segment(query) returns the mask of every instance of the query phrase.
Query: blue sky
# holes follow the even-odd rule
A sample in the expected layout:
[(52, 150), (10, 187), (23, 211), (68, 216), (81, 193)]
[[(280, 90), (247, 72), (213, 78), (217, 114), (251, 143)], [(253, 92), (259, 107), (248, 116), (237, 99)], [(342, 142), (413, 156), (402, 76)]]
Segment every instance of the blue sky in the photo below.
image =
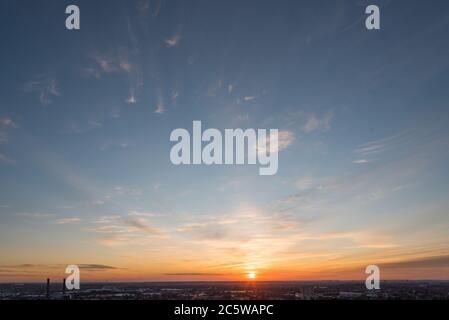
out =
[[(207, 275), (220, 268), (221, 279), (255, 269), (267, 279), (348, 275), (334, 266), (343, 264), (348, 271), (367, 261), (389, 264), (419, 259), (443, 259), (449, 254), (448, 183), (449, 64), (448, 15), (449, 4), (445, 1), (375, 1), (381, 9), (381, 31), (367, 31), (364, 24), (367, 1), (44, 1), (3, 1), (0, 6), (1, 36), (0, 167), (0, 265), (15, 266), (30, 264), (52, 266), (67, 263), (94, 263), (127, 268), (136, 279), (172, 279), (161, 270), (184, 273), (197, 269)], [(175, 166), (170, 163), (170, 132), (177, 128), (191, 129), (193, 120), (201, 120), (205, 128), (279, 128), (284, 149), (279, 154), (279, 173), (271, 177), (260, 177), (256, 166)], [(65, 30), (65, 6), (74, 3), (81, 8), (81, 31)], [(33, 272), (13, 268), (0, 279), (27, 278)], [(447, 270), (429, 269), (428, 277), (448, 277)], [(311, 273), (304, 265), (314, 266), (321, 274)]]

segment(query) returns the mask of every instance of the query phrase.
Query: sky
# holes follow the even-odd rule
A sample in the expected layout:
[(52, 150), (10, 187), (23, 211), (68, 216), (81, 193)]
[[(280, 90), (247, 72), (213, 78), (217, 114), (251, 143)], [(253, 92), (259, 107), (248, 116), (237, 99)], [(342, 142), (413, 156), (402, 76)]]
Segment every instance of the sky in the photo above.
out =
[[(449, 58), (449, 3), (445, 1), (248, 1), (226, 0), (51, 1), (7, 0), (0, 3), (0, 38), (2, 42), (0, 84), (0, 282), (39, 281), (48, 277), (62, 277), (68, 264), (81, 267), (81, 280), (128, 281), (246, 280), (252, 272), (258, 280), (364, 279), (366, 265), (379, 265), (383, 279), (449, 279)], [(251, 128), (280, 129), (279, 171), (273, 176), (259, 176), (257, 165), (175, 166), (170, 161), (170, 132), (179, 127), (191, 131), (193, 120), (201, 120), (204, 128)], [(365, 7), (376, 3), (381, 9), (381, 30), (365, 29)], [(65, 7), (73, 3), (80, 7), (81, 30), (65, 29)]]

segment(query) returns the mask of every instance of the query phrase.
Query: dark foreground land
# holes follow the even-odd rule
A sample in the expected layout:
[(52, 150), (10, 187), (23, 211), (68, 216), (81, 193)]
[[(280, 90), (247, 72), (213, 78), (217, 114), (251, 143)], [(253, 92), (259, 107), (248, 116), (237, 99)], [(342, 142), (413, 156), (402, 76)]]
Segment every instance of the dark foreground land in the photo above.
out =
[(0, 300), (64, 300), (68, 299), (83, 300), (339, 300), (449, 300), (449, 281), (382, 281), (380, 290), (366, 290), (364, 282), (352, 281), (321, 281), (317, 282), (176, 282), (154, 283), (147, 282), (143, 283), (82, 283), (80, 290), (69, 291), (63, 289), (62, 283), (51, 283), (48, 293), (45, 283), (0, 284)]

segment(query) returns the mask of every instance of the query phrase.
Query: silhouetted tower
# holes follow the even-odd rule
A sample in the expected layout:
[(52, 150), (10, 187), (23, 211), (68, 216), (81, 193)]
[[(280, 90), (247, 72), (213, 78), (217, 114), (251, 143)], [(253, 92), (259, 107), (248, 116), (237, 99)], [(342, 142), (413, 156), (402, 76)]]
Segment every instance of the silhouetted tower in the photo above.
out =
[(65, 294), (66, 286), (66, 280), (64, 277), (62, 285), (62, 293)]
[(50, 280), (51, 279), (47, 278), (46, 294), (47, 300), (50, 296)]

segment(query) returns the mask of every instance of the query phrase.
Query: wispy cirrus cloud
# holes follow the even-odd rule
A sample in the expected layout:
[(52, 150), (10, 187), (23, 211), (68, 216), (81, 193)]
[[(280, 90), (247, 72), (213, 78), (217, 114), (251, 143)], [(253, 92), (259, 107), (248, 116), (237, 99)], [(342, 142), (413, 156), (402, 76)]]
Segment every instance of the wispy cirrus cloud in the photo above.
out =
[(99, 243), (107, 246), (111, 246), (133, 244), (144, 244), (155, 238), (163, 238), (167, 235), (159, 228), (154, 226), (149, 220), (150, 216), (142, 213), (134, 214), (131, 212), (130, 214), (122, 215), (105, 216), (95, 219), (92, 223), (86, 230), (96, 234), (96, 238)]
[(79, 223), (81, 220), (81, 218), (77, 217), (67, 217), (63, 218), (55, 219), (53, 223), (59, 225), (70, 224)]
[(81, 218), (79, 217), (71, 216), (73, 217), (57, 217), (59, 216), (53, 213), (37, 212), (20, 212), (15, 214), (15, 215), (19, 217), (31, 219), (31, 220), (42, 221), (46, 223), (51, 223), (56, 225), (77, 224), (81, 222)]
[(129, 210), (128, 216), (148, 217), (159, 217), (164, 215), (164, 214), (156, 212), (148, 211), (143, 211), (131, 210), (130, 212)]
[(157, 228), (150, 225), (146, 219), (141, 217), (127, 216), (129, 217), (123, 218), (122, 222), (125, 227), (129, 227), (138, 231), (153, 235), (161, 235), (161, 231)]
[[(43, 264), (23, 263), (25, 264), (9, 265), (4, 265), (0, 266), (0, 276), (3, 274), (10, 276), (30, 276), (42, 274), (44, 272), (64, 272), (68, 264)], [(122, 268), (104, 264), (87, 264), (73, 263), (81, 269), (87, 272), (108, 271), (125, 269)]]
[(77, 264), (77, 265), (80, 269), (91, 270), (109, 270), (122, 269), (114, 266), (99, 264)]
[(20, 212), (15, 214), (17, 215), (15, 216), (30, 218), (39, 219), (43, 219), (55, 217), (55, 215), (54, 213), (36, 212)]
[(161, 103), (157, 104), (157, 105), (154, 112), (157, 114), (161, 114), (165, 113), (165, 108), (163, 104)]
[(105, 151), (116, 148), (124, 149), (128, 148), (131, 144), (129, 141), (123, 140), (119, 140), (121, 141), (109, 141), (102, 143), (100, 147), (99, 148), (100, 151)]
[(269, 122), (275, 122), (284, 127), (289, 129), (293, 128), (297, 128), (303, 132), (309, 134), (315, 132), (329, 132), (332, 128), (332, 123), (335, 117), (334, 113), (332, 111), (328, 111), (324, 113), (312, 112), (301, 110), (298, 111), (289, 112), (285, 115), (272, 117), (267, 120)]
[(318, 180), (311, 177), (307, 177), (307, 176), (299, 179), (295, 184), (297, 188), (301, 191), (310, 190), (317, 187), (318, 184), (319, 186), (319, 182)]
[(109, 201), (112, 201), (117, 198), (124, 197), (138, 198), (138, 197), (142, 196), (143, 192), (140, 189), (128, 186), (115, 186), (110, 191), (103, 195), (104, 196), (99, 197), (93, 201), (93, 204), (98, 205), (102, 205)]
[(97, 53), (91, 54), (89, 58), (90, 62), (88, 66), (83, 69), (86, 76), (100, 79), (103, 75), (112, 74), (122, 74), (126, 75), (129, 88), (129, 94), (125, 101), (128, 104), (136, 104), (138, 101), (137, 95), (139, 90), (143, 85), (143, 79), (140, 68), (139, 60), (137, 56), (137, 50), (129, 50), (121, 47), (112, 53), (105, 53), (101, 54)]
[(75, 121), (71, 121), (67, 126), (67, 128), (70, 133), (77, 134), (82, 134), (90, 132), (94, 130), (99, 129), (103, 127), (103, 124), (101, 120), (93, 118), (86, 120), (77, 122)]
[(409, 131), (405, 131), (398, 134), (376, 140), (370, 141), (366, 143), (359, 145), (354, 151), (354, 153), (360, 156), (365, 157), (381, 154), (389, 150), (393, 149), (397, 146), (408, 140), (407, 138), (411, 132)]
[(373, 162), (376, 162), (389, 157), (403, 157), (407, 154), (415, 158), (419, 153), (423, 153), (425, 149), (429, 150), (432, 148), (438, 149), (448, 142), (439, 123), (435, 123), (431, 128), (427, 127), (423, 127), (418, 129), (411, 129), (403, 130), (398, 133), (379, 139), (369, 141), (358, 146), (352, 151), (356, 158), (353, 162), (355, 164), (365, 164)]
[(353, 160), (353, 164), (366, 164), (370, 162), (369, 160), (365, 159), (356, 159), (358, 160)]
[[(267, 153), (267, 150), (273, 148), (274, 152), (278, 153), (288, 148), (294, 141), (295, 137), (293, 132), (288, 130), (278, 130), (278, 139), (277, 144), (274, 140), (272, 143), (270, 133), (268, 132), (266, 137), (259, 138), (257, 149), (257, 153), (262, 154)], [(274, 142), (274, 147), (270, 145)], [(270, 147), (267, 147), (269, 143)]]
[(90, 72), (86, 75), (92, 75), (101, 77), (102, 74), (115, 73), (119, 73), (121, 72), (128, 73), (132, 71), (134, 67), (130, 62), (126, 51), (116, 55), (106, 54), (95, 54), (90, 57), (94, 62), (94, 64), (84, 69)]
[(316, 131), (320, 131), (325, 132), (330, 130), (331, 128), (331, 121), (332, 121), (334, 117), (333, 113), (329, 112), (321, 116), (321, 117), (314, 113), (305, 113), (305, 122), (302, 126), (301, 129), (306, 133), (310, 133)]
[(47, 105), (51, 104), (54, 98), (60, 96), (59, 85), (58, 80), (44, 76), (38, 76), (33, 80), (26, 83), (24, 87), (25, 92), (33, 93), (36, 94), (39, 101), (42, 105)]
[(43, 221), (46, 223), (50, 223), (58, 225), (71, 224), (73, 224), (81, 222), (81, 218), (77, 217), (57, 217), (59, 216), (53, 213), (39, 212), (19, 212), (15, 214), (17, 217), (26, 218), (33, 220), (37, 220)]
[(226, 273), (216, 273), (198, 272), (188, 272), (184, 273), (165, 273), (165, 275), (170, 276), (177, 276), (186, 277), (190, 277), (194, 276), (194, 277), (198, 276), (202, 276), (206, 277), (211, 276), (220, 276), (229, 275)]

